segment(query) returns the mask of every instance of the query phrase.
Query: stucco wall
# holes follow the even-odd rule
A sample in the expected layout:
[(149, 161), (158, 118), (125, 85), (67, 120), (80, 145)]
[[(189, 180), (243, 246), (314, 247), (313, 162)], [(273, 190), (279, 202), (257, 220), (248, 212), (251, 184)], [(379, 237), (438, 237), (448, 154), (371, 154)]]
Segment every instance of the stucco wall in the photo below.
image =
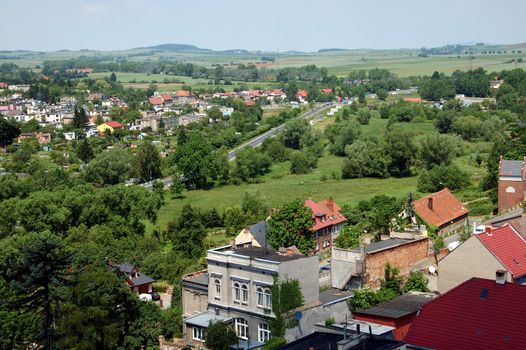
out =
[(298, 279), (300, 283), (305, 302), (305, 305), (310, 305), (318, 303), (319, 297), (319, 262), (317, 256), (311, 256), (311, 257), (282, 262), (279, 267), (279, 276), (281, 280), (290, 279)]
[(208, 301), (208, 292), (200, 291), (189, 288), (183, 287), (182, 290), (182, 296), (183, 316), (190, 316), (204, 311), (207, 309)]
[[(477, 277), (491, 279), (495, 279), (496, 271), (505, 269), (503, 265), (489, 252), (476, 236), (472, 236), (449, 254), (439, 261), (438, 268), (438, 292), (443, 293), (455, 287), (461, 283), (473, 277)], [(508, 281), (511, 282), (511, 277), (508, 273)]]

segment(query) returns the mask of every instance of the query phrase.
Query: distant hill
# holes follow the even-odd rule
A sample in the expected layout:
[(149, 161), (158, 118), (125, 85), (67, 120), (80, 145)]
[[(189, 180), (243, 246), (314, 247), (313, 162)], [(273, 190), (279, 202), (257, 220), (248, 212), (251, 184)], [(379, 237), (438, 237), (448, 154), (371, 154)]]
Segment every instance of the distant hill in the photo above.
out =
[(140, 49), (149, 49), (165, 51), (174, 52), (191, 52), (208, 53), (212, 53), (215, 51), (208, 49), (200, 48), (194, 45), (184, 44), (161, 44), (156, 46), (144, 47)]
[(318, 53), (337, 52), (342, 51), (348, 51), (347, 49), (339, 48), (325, 48), (327, 49), (322, 49), (318, 50)]

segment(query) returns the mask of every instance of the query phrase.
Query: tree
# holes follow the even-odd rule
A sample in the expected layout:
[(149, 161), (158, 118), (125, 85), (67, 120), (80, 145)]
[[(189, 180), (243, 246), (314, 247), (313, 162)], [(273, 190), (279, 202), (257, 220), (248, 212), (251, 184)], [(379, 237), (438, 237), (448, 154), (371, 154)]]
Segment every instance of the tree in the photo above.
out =
[(372, 290), (368, 288), (360, 288), (353, 290), (353, 297), (349, 299), (349, 303), (353, 310), (359, 310), (368, 309), (372, 307), (377, 304), (376, 297), (376, 293)]
[(450, 165), (441, 165), (435, 166), (429, 170), (426, 170), (421, 173), (418, 180), (418, 191), (423, 192), (435, 192), (447, 187), (452, 190), (462, 189), (469, 184), (469, 175), (460, 170), (456, 165), (452, 164)]
[(483, 124), (481, 120), (476, 117), (472, 115), (462, 116), (456, 118), (453, 122), (452, 127), (453, 131), (461, 136), (466, 140), (471, 140), (481, 135), (481, 132)]
[(78, 145), (76, 149), (76, 151), (78, 158), (82, 160), (84, 163), (88, 163), (93, 157), (93, 150), (88, 140), (89, 139), (83, 139)]
[(358, 122), (362, 125), (368, 125), (371, 117), (371, 112), (367, 109), (361, 109), (358, 113), (358, 119), (357, 117)]
[(49, 350), (53, 349), (53, 328), (55, 312), (55, 305), (57, 305), (59, 290), (66, 280), (66, 270), (70, 262), (70, 256), (65, 250), (62, 240), (57, 236), (53, 235), (48, 232), (38, 234), (33, 234), (25, 246), (20, 247), (22, 260), (17, 272), (14, 284), (24, 307), (42, 312), (44, 320), (43, 327), (44, 349)]
[(313, 233), (311, 229), (313, 224), (311, 217), (312, 214), (311, 209), (303, 205), (302, 201), (292, 201), (285, 204), (279, 209), (272, 214), (268, 224), (267, 239), (270, 245), (275, 249), (282, 247), (287, 247), (295, 245), (303, 254), (308, 254), (309, 251), (314, 248)]
[(286, 147), (292, 148), (297, 150), (302, 147), (302, 141), (306, 135), (310, 133), (309, 126), (305, 120), (299, 120), (295, 119), (287, 123), (282, 134), (283, 142)]
[(161, 199), (161, 201), (164, 201), (164, 186), (163, 182), (157, 179), (153, 181), (152, 188), (153, 192), (157, 193)]
[(304, 174), (308, 173), (317, 166), (317, 158), (314, 154), (309, 156), (304, 153), (306, 152), (298, 151), (294, 151), (289, 155), (290, 165), (290, 170), (292, 174)]
[(12, 144), (14, 139), (18, 137), (21, 133), (20, 128), (17, 122), (0, 117), (0, 146), (5, 147)]
[(384, 274), (384, 278), (381, 282), (381, 289), (389, 289), (395, 292), (399, 295), (402, 293), (403, 277), (399, 276), (399, 269), (396, 267), (392, 267), (389, 261), (385, 265)]
[(427, 292), (430, 290), (427, 287), (428, 280), (427, 279), (423, 274), (423, 273), (419, 271), (414, 271), (416, 272), (411, 272), (409, 277), (404, 285), (404, 293), (406, 293), (410, 291)]
[(87, 117), (85, 109), (81, 106), (79, 110), (76, 105), (74, 112), (73, 122), (73, 126), (78, 129), (84, 129), (89, 121), (88, 117)]
[(384, 155), (385, 153), (382, 147), (373, 141), (363, 141), (359, 140), (345, 147), (345, 152), (347, 156), (342, 167), (342, 178), (351, 178), (374, 177), (385, 178), (389, 176), (389, 169), (390, 159)]
[(172, 182), (170, 186), (170, 193), (176, 198), (180, 198), (185, 187), (183, 181), (182, 183), (180, 174), (176, 173), (172, 176)]
[(232, 170), (232, 175), (246, 181), (253, 179), (270, 172), (272, 163), (270, 157), (263, 153), (251, 147), (247, 147), (236, 154), (236, 158)]
[(115, 73), (113, 71), (110, 76), (110, 80), (111, 82), (115, 82), (117, 81), (117, 77)]
[(351, 249), (360, 247), (361, 241), (361, 232), (359, 227), (355, 226), (345, 226), (339, 235), (336, 239), (335, 243), (338, 248)]
[(144, 142), (137, 147), (137, 152), (135, 156), (137, 177), (142, 181), (150, 181), (157, 178), (161, 177), (161, 161), (159, 152), (152, 142)]
[(355, 122), (351, 122), (344, 125), (335, 124), (328, 126), (325, 130), (325, 136), (329, 139), (330, 143), (329, 149), (336, 155), (341, 156), (345, 155), (345, 147), (351, 144), (359, 138), (360, 132), (359, 125)]
[(132, 159), (130, 155), (126, 150), (118, 148), (114, 148), (102, 152), (96, 155), (94, 159), (91, 160), (83, 171), (83, 175), (86, 181), (96, 184), (100, 186), (107, 185), (114, 185), (123, 182), (129, 178), (129, 174), (131, 170), (131, 165)]
[(172, 238), (173, 246), (173, 250), (179, 253), (184, 257), (191, 259), (195, 259), (204, 256), (206, 250), (205, 239), (207, 237), (207, 233), (200, 219), (200, 213), (189, 205), (185, 205), (182, 210), (182, 212), (175, 222), (170, 222), (167, 229), (168, 233)]
[(439, 132), (439, 133), (443, 134), (452, 132), (453, 128), (453, 122), (456, 117), (455, 113), (451, 111), (440, 111), (437, 116), (436, 120), (435, 121), (435, 126)]
[(414, 160), (416, 152), (416, 148), (414, 144), (412, 135), (408, 132), (398, 129), (393, 129), (388, 132), (386, 136), (386, 144), (384, 149), (385, 153), (389, 156), (391, 161), (390, 170), (391, 175), (398, 176), (405, 176), (410, 174), (410, 167)]
[(418, 149), (418, 156), (428, 170), (429, 169), (436, 165), (449, 165), (455, 156), (461, 155), (462, 151), (461, 143), (457, 137), (441, 134), (431, 134), (433, 135), (428, 135), (421, 139)]
[(221, 321), (216, 321), (218, 322), (210, 323), (206, 332), (205, 342), (205, 346), (209, 349), (214, 350), (228, 350), (230, 346), (234, 344), (238, 341), (236, 331), (229, 326)]

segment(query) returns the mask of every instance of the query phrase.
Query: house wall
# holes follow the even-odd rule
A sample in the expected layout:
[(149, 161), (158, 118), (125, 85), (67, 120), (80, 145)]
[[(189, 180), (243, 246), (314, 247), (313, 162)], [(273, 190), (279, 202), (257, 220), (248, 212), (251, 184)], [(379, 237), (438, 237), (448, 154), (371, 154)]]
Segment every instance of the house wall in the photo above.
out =
[(394, 329), (394, 338), (397, 340), (403, 340), (408, 331), (410, 327), (412, 322), (416, 316), (416, 312), (398, 319), (369, 315), (354, 314), (353, 319), (360, 320), (380, 324), (396, 328)]
[(305, 305), (317, 304), (319, 301), (319, 262), (318, 257), (312, 255), (311, 257), (298, 259), (282, 262), (279, 267), (279, 277), (281, 280), (288, 279), (298, 279), (300, 283), (303, 296), (305, 301)]
[(344, 249), (334, 247), (332, 248), (331, 269), (331, 284), (333, 288), (343, 289), (348, 281), (353, 275), (356, 276), (361, 272), (361, 256), (360, 252), (356, 252)]
[(498, 208), (499, 212), (505, 211), (519, 205), (523, 202), (524, 198), (524, 184), (520, 177), (515, 178), (509, 177), (504, 177), (500, 176), (498, 183)]
[(429, 240), (426, 238), (418, 240), (399, 246), (373, 253), (366, 254), (365, 269), (365, 274), (364, 279), (366, 285), (372, 288), (379, 288), (384, 275), (385, 266), (388, 261), (390, 262), (391, 266), (399, 268), (401, 276), (408, 277), (414, 264), (428, 257)]
[[(491, 279), (495, 279), (496, 270), (506, 270), (504, 266), (495, 258), (479, 240), (476, 236), (472, 236), (466, 241), (438, 262), (438, 291), (442, 293), (446, 292), (467, 280), (473, 277), (477, 277)], [(511, 282), (511, 274), (508, 274), (508, 282)]]
[(437, 234), (441, 235), (445, 235), (446, 234), (455, 232), (467, 226), (468, 224), (468, 214), (466, 214), (454, 220), (453, 219), (453, 223), (449, 223), (442, 226)]
[(182, 288), (182, 296), (183, 316), (190, 316), (199, 313), (203, 312), (207, 309), (208, 303), (208, 292), (202, 291), (190, 287), (184, 286)]

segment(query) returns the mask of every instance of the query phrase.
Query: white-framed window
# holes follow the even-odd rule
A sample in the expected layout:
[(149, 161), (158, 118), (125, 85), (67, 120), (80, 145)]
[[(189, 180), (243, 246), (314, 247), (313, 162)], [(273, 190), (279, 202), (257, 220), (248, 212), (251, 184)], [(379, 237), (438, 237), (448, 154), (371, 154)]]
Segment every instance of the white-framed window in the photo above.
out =
[(263, 323), (260, 323), (258, 326), (258, 341), (261, 342), (266, 342), (271, 339), (270, 338), (271, 335), (270, 328), (267, 324)]
[(268, 288), (264, 290), (265, 304), (267, 308), (272, 308), (272, 301), (270, 288), (269, 290)]
[(316, 250), (317, 252), (320, 248), (319, 242), (317, 240), (316, 245)]
[(241, 286), (242, 298), (242, 303), (247, 304), (248, 304), (249, 294), (248, 285), (244, 284)]
[(236, 318), (235, 321), (235, 326), (236, 332), (239, 338), (244, 339), (244, 340), (248, 339), (248, 321), (242, 318)]
[(215, 289), (215, 299), (221, 300), (221, 280), (218, 278), (217, 277), (214, 281)]
[(193, 326), (193, 339), (195, 340), (204, 341), (205, 337), (205, 330), (202, 328)]
[(257, 297), (257, 305), (261, 307), (264, 307), (264, 301), (263, 288), (259, 287), (258, 287), (256, 291)]
[(237, 282), (236, 281), (233, 285), (233, 291), (234, 301), (236, 302), (240, 302), (240, 284)]

